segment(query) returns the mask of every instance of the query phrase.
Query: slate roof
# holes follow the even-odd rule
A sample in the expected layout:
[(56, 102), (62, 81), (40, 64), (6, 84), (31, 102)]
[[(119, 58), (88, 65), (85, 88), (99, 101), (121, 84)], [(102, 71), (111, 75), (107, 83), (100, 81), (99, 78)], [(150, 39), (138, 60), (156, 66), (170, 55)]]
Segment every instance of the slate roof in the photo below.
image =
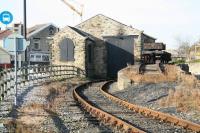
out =
[(30, 28), (28, 28), (27, 34), (30, 34), (39, 29), (46, 25), (47, 24), (38, 24)]
[(68, 26), (69, 27), (76, 32), (82, 36), (85, 37), (89, 38), (90, 40), (94, 40), (94, 37), (91, 35), (81, 30), (74, 27)]
[(2, 39), (7, 37), (8, 36), (12, 34), (12, 30), (0, 30), (0, 40), (2, 40)]
[(27, 38), (28, 38), (38, 33), (44, 29), (50, 26), (51, 25), (55, 27), (58, 27), (51, 23), (47, 23), (45, 24), (38, 24), (30, 28), (28, 28), (27, 34)]

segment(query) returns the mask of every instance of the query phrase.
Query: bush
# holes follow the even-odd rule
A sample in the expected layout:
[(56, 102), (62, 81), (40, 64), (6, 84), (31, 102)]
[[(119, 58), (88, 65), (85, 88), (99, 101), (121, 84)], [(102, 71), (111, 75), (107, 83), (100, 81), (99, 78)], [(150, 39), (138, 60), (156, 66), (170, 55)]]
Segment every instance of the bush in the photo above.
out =
[(4, 68), (0, 67), (0, 72), (4, 70), (2, 69)]
[(176, 60), (178, 61), (173, 61), (172, 64), (183, 64), (187, 61), (183, 60)]

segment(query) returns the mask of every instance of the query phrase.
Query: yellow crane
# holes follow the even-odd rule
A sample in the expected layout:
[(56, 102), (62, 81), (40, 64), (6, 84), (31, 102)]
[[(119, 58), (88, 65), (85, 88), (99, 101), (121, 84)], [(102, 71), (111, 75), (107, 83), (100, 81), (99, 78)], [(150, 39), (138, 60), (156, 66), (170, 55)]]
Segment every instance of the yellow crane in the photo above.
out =
[(83, 14), (83, 9), (84, 5), (82, 4), (80, 4), (81, 9), (80, 10), (76, 9), (73, 5), (68, 2), (68, 0), (61, 0), (62, 2), (66, 4), (69, 8), (75, 12), (82, 18)]

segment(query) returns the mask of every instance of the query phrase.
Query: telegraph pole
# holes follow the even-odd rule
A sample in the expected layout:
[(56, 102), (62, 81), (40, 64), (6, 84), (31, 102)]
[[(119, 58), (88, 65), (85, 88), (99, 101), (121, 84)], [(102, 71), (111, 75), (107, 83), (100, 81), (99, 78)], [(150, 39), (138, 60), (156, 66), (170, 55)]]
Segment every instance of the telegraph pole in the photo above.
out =
[[(24, 6), (23, 4), (24, 9), (23, 10), (24, 14), (23, 15), (24, 21), (23, 34), (25, 40), (27, 40), (27, 12), (26, 8), (27, 4), (26, 5), (26, 0), (24, 0), (24, 4), (23, 2)], [(27, 62), (27, 50), (25, 50), (24, 53), (25, 57), (24, 55), (25, 59), (25, 62)], [(26, 73), (27, 73), (27, 72), (26, 71)], [(27, 77), (26, 76), (26, 78), (27, 78)]]

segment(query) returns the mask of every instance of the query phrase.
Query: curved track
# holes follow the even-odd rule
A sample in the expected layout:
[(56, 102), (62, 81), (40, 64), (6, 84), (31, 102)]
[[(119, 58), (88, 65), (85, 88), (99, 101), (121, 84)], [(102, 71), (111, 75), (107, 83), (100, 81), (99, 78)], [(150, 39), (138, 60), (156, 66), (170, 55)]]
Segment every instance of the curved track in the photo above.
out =
[[(147, 115), (146, 113), (135, 110), (135, 112), (133, 111), (135, 108), (128, 106), (126, 106), (124, 102), (120, 101), (120, 102), (115, 99), (116, 103), (108, 100), (108, 98), (114, 100), (114, 99), (108, 96), (112, 96), (111, 95), (105, 91), (107, 83), (103, 82), (93, 83), (91, 82), (80, 86), (74, 90), (74, 96), (89, 113), (93, 116), (100, 120), (105, 124), (111, 126), (114, 132), (124, 131), (125, 132), (134, 132), (132, 133), (139, 132), (144, 132), (169, 133), (173, 132), (180, 133), (192, 132), (191, 130), (187, 130), (181, 127), (175, 125), (178, 122), (174, 122), (175, 124), (172, 124), (164, 121), (166, 118), (164, 120), (160, 119), (156, 119), (146, 116), (150, 116), (150, 114)], [(124, 106), (127, 108), (125, 108), (119, 105), (119, 103)], [(179, 124), (177, 124), (181, 126), (183, 125)], [(188, 125), (184, 127), (189, 127)]]

